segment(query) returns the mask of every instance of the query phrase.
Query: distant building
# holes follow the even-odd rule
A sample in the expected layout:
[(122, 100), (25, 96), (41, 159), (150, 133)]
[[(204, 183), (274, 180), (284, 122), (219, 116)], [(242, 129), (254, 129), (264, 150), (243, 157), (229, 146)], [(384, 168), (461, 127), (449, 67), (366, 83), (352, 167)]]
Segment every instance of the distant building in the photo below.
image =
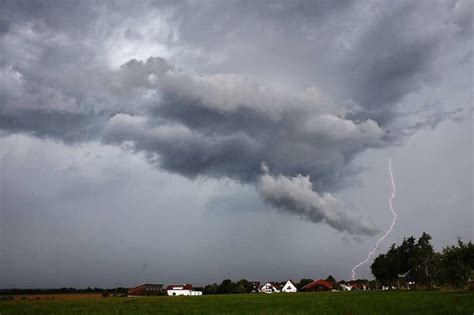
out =
[(293, 283), (292, 281), (288, 280), (283, 286), (280, 292), (291, 293), (297, 292), (297, 288), (296, 287)]
[(368, 281), (359, 280), (355, 280), (353, 281), (349, 281), (346, 285), (346, 289), (347, 287), (348, 291), (361, 290), (367, 290), (369, 289), (369, 285)]
[(269, 293), (267, 294), (274, 293), (279, 293), (281, 290), (281, 288), (279, 284), (275, 282), (267, 282), (267, 283), (260, 287), (259, 292), (262, 293)]
[(341, 287), (343, 291), (356, 291), (361, 290), (366, 291), (364, 290), (369, 290), (369, 281), (365, 280), (351, 280), (353, 281), (345, 282), (340, 282)]
[(300, 290), (308, 292), (321, 291), (329, 291), (333, 290), (333, 288), (332, 284), (328, 281), (321, 279), (320, 279), (312, 282), (305, 286)]
[(190, 284), (185, 284), (183, 285), (169, 285), (167, 288), (167, 292), (168, 296), (198, 296), (202, 295), (202, 291), (194, 291), (192, 285)]
[(163, 290), (163, 285), (161, 284), (144, 284), (133, 288), (128, 289), (128, 295), (131, 296), (137, 296), (152, 295), (156, 295), (162, 292)]
[(258, 293), (260, 288), (260, 282), (256, 281), (252, 281), (248, 282), (250, 283), (252, 287), (252, 291), (250, 292), (254, 293)]

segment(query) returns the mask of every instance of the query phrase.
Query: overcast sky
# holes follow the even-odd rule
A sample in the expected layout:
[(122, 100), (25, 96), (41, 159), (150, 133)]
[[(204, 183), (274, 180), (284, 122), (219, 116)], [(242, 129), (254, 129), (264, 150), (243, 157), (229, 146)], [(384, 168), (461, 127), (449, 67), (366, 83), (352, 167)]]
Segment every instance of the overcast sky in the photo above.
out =
[[(230, 279), (275, 280), (327, 277), (330, 273), (338, 279), (349, 279), (352, 267), (364, 258), (393, 220), (387, 202), (392, 190), (387, 167), (391, 156), (397, 191), (393, 204), (399, 216), (392, 234), (382, 243), (379, 253), (405, 237), (430, 232), (437, 251), (460, 238), (473, 240), (473, 45), (473, 1), (151, 1), (0, 1), (0, 287), (131, 286), (143, 283), (191, 283), (198, 285)], [(372, 278), (368, 263), (356, 271), (359, 278)]]

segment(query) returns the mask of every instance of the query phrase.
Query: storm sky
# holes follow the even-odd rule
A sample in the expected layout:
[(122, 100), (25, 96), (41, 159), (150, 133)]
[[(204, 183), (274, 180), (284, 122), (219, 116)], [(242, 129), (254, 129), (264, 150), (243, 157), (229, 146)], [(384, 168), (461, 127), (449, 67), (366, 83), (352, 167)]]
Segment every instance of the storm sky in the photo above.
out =
[[(142, 283), (191, 283), (198, 285), (230, 279), (275, 280), (334, 277), (348, 280), (352, 266), (362, 260), (392, 221), (388, 201), (391, 191), (387, 168), (391, 156), (398, 191), (393, 203), (400, 219), (381, 249), (408, 236), (429, 232), (437, 250), (461, 238), (473, 239), (473, 50), (473, 1), (136, 1), (0, 1), (0, 287), (131, 286)], [(372, 278), (367, 264), (358, 270), (358, 278)]]

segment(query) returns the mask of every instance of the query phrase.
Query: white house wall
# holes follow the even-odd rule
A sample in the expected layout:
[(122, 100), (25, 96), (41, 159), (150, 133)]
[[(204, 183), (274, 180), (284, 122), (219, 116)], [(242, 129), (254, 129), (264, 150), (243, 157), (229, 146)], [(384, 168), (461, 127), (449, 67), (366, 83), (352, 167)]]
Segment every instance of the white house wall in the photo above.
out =
[(167, 290), (168, 297), (169, 296), (198, 296), (202, 295), (202, 292), (200, 291), (189, 290), (179, 289), (176, 289), (172, 290)]
[(288, 293), (292, 293), (297, 292), (297, 288), (289, 281), (287, 281), (287, 282), (282, 289), (282, 292)]
[(259, 292), (262, 293), (277, 293), (281, 292), (272, 285), (273, 284), (268, 283), (266, 284), (260, 288)]

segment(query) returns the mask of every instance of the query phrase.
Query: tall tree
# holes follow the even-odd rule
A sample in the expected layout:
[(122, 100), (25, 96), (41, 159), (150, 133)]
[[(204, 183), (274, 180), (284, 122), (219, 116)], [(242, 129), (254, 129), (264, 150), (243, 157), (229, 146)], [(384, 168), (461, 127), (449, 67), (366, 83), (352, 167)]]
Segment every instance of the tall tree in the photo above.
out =
[(252, 284), (247, 280), (245, 279), (241, 279), (241, 280), (237, 282), (237, 289), (238, 293), (251, 293), (253, 288)]
[(458, 244), (456, 245), (449, 246), (443, 249), (440, 260), (441, 271), (440, 274), (441, 280), (445, 283), (457, 288), (461, 288), (465, 286), (472, 275), (473, 277), (474, 265), (474, 245), (471, 241), (466, 244), (460, 239), (458, 239)]
[(222, 281), (222, 282), (218, 287), (218, 293), (222, 294), (226, 294), (237, 293), (237, 288), (236, 284), (229, 279), (226, 279)]
[(411, 271), (417, 284), (432, 288), (434, 283), (434, 275), (436, 267), (436, 263), (435, 254), (432, 246), (430, 242), (432, 237), (427, 233), (423, 233), (416, 243), (415, 251), (414, 255), (412, 259), (413, 262), (411, 267), (412, 269)]
[(299, 283), (296, 284), (297, 289), (300, 290), (305, 286), (310, 283), (314, 281), (311, 279), (301, 279)]
[(393, 285), (396, 280), (398, 279), (400, 262), (398, 255), (397, 249), (394, 243), (387, 254), (382, 254), (376, 257), (373, 262), (371, 266), (371, 270), (373, 274), (379, 282), (383, 285)]
[(396, 249), (398, 257), (398, 266), (399, 270), (398, 271), (399, 275), (403, 275), (410, 281), (414, 281), (415, 277), (413, 273), (414, 267), (415, 261), (414, 263), (414, 258), (416, 250), (416, 239), (412, 236), (408, 238), (404, 238), (400, 246)]
[(330, 282), (335, 289), (337, 282), (335, 278), (331, 275), (329, 275), (326, 279), (326, 281)]
[(207, 295), (212, 294), (217, 294), (218, 292), (218, 285), (215, 283), (207, 285), (206, 285), (203, 290), (203, 294)]

